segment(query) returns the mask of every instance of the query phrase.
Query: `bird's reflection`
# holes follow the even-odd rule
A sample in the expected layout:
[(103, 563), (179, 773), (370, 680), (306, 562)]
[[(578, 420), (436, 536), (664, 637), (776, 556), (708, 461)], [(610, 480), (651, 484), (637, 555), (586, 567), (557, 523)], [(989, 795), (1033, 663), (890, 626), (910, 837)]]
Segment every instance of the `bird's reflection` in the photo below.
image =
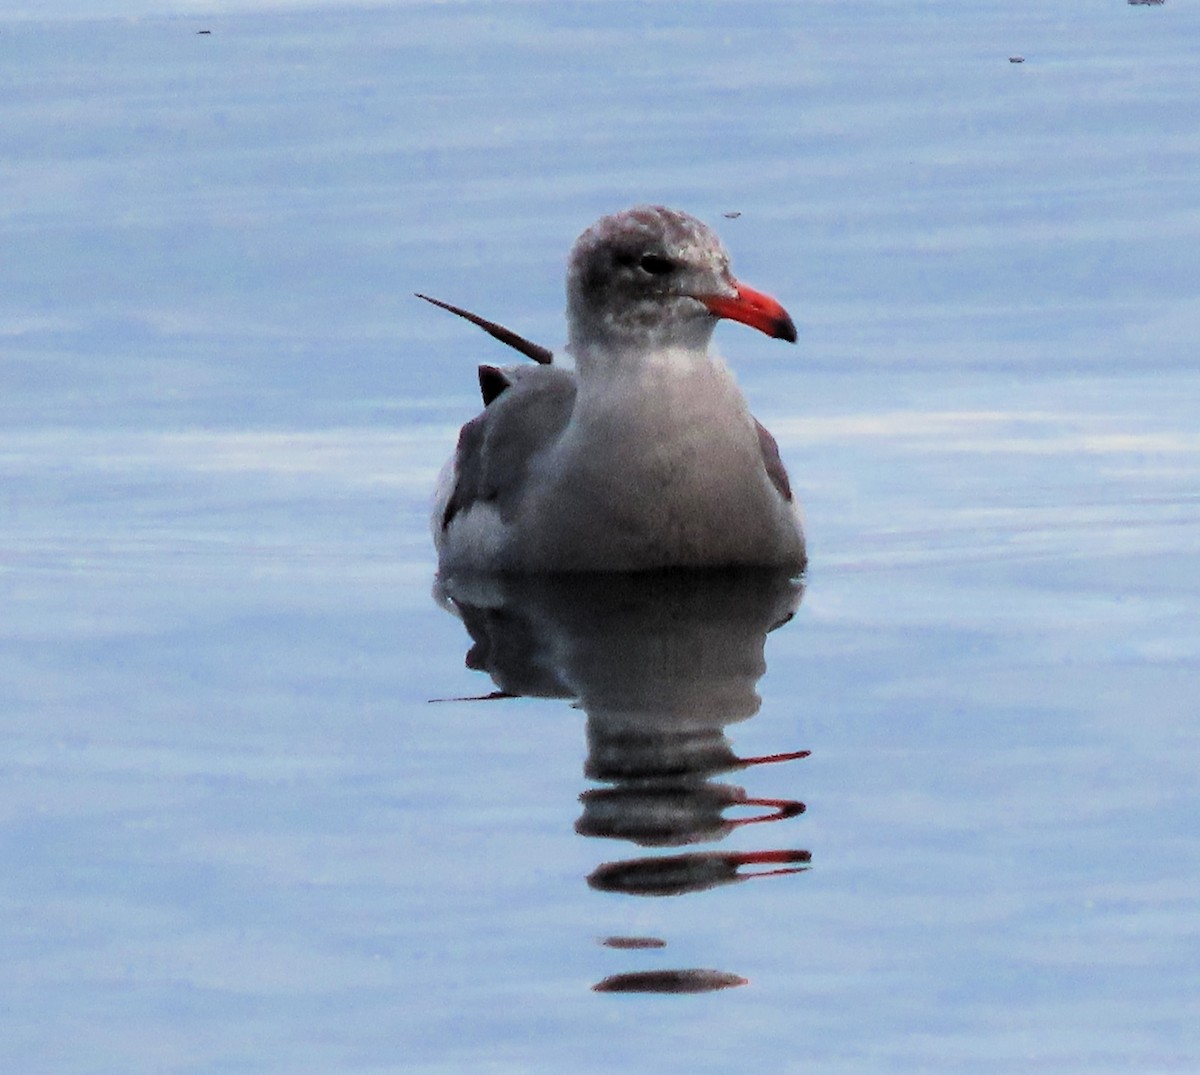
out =
[[(576, 831), (585, 836), (621, 839), (645, 848), (681, 847), (720, 840), (738, 828), (790, 819), (802, 813), (805, 805), (792, 799), (750, 797), (742, 787), (715, 779), (721, 774), (804, 757), (805, 751), (739, 758), (725, 733), (726, 726), (753, 716), (761, 705), (755, 686), (765, 670), (764, 646), (767, 633), (791, 619), (802, 596), (802, 584), (783, 573), (760, 570), (533, 577), (468, 574), (439, 578), (435, 595), (462, 620), (472, 639), (467, 666), (488, 673), (497, 688), (489, 697), (524, 696), (572, 699), (587, 715), (586, 776), (604, 786), (583, 791)], [(631, 858), (599, 865), (586, 880), (596, 890), (643, 896), (676, 896), (760, 877), (796, 873), (808, 868), (809, 852), (796, 849), (773, 849), (753, 852), (698, 851)], [(613, 975), (593, 987), (602, 992), (696, 992), (746, 984), (740, 976), (720, 971), (687, 969)], [(608, 938), (611, 947), (650, 947), (639, 939)]]
[[(792, 800), (751, 798), (739, 787), (702, 780), (691, 782), (682, 777), (659, 779), (652, 778), (635, 781), (617, 781), (614, 787), (587, 791), (580, 796), (585, 809), (575, 827), (581, 835), (625, 839), (643, 846), (663, 847), (720, 839), (739, 826), (782, 820), (804, 812), (803, 804)], [(761, 811), (749, 817), (729, 818), (722, 812), (734, 806), (755, 808)]]
[[(715, 852), (638, 858), (605, 864), (594, 870), (587, 880), (592, 887), (604, 891), (618, 891), (636, 895), (670, 896), (709, 889), (754, 877), (787, 874), (801, 872), (811, 860), (809, 852), (801, 850), (774, 850), (755, 852)], [(774, 866), (767, 870), (740, 872), (743, 867), (762, 865)]]

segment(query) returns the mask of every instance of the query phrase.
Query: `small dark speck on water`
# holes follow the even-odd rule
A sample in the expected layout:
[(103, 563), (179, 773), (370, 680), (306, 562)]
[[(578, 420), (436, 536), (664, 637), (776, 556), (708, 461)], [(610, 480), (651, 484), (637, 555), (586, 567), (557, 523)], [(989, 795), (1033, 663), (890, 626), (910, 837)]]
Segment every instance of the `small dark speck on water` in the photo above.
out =
[(1015, 64), (1024, 63), (1024, 56), (1009, 56), (1009, 62)]
[(731, 212), (726, 212), (722, 215), (728, 219), (737, 219), (742, 215), (741, 211), (729, 211)]
[(205, 29), (197, 31), (197, 35), (211, 35), (212, 31)]
[(1127, 0), (1128, 4), (1132, 6), (1161, 6), (1166, 0)]

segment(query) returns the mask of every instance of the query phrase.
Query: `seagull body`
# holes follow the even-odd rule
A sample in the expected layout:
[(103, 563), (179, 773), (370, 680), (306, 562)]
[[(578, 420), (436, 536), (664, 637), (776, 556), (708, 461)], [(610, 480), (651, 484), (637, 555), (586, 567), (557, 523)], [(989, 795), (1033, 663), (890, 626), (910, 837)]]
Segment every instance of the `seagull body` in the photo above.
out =
[[(733, 279), (724, 247), (706, 225), (681, 212), (648, 205), (604, 218), (583, 233), (572, 251), (568, 276), (569, 350), (575, 358), (575, 370), (554, 366), (545, 350), (526, 344), (540, 365), (479, 369), (485, 407), (460, 433), (457, 450), (440, 477), (431, 524), (441, 569), (534, 573), (750, 566), (803, 568), (806, 556), (799, 514), (774, 439), (753, 417), (726, 364), (708, 352), (715, 320), (727, 316), (790, 342), (796, 340), (792, 320), (778, 303)], [(511, 344), (519, 336), (450, 306), (462, 314)]]

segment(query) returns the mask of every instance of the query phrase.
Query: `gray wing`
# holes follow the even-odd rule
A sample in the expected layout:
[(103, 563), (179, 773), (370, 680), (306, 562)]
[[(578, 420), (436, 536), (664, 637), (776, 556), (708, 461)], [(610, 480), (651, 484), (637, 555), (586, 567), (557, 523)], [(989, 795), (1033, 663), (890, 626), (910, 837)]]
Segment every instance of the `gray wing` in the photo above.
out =
[(480, 368), (480, 382), (486, 405), (482, 413), (461, 428), (455, 460), (456, 480), (439, 521), (443, 532), (456, 516), (480, 502), (492, 503), (505, 521), (515, 516), (525, 485), (525, 477), (533, 458), (556, 441), (571, 417), (575, 401), (576, 384), (574, 372), (549, 365)]
[(780, 455), (777, 443), (771, 433), (755, 419), (755, 425), (764, 467), (770, 480), (785, 501), (792, 502), (792, 493), (788, 476)]

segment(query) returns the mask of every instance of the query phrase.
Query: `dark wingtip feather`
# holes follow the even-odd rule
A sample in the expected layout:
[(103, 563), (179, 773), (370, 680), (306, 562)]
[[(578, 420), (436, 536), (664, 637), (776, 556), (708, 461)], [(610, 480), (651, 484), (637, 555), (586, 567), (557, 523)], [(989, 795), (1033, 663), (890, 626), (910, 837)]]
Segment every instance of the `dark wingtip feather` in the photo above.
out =
[(501, 369), (494, 366), (483, 364), (478, 367), (479, 384), (484, 405), (488, 406), (512, 384), (511, 378)]
[(551, 365), (553, 358), (552, 351), (525, 338), (498, 323), (481, 317), (462, 308), (421, 293), (413, 293), (419, 298), (465, 319), (481, 328), (494, 338), (516, 350), (539, 364)]

